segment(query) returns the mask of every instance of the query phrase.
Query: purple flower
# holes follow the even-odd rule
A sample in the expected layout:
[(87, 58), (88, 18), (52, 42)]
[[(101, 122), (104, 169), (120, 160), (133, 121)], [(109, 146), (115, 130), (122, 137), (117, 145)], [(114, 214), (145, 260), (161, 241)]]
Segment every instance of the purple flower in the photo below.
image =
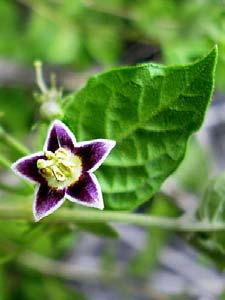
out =
[(68, 127), (56, 119), (50, 127), (43, 151), (22, 158), (15, 162), (12, 167), (17, 174), (33, 182), (38, 183), (33, 209), (34, 217), (36, 221), (50, 214), (62, 205), (66, 197), (71, 201), (87, 206), (103, 209), (104, 206), (101, 189), (96, 177), (93, 173), (103, 162), (116, 143), (112, 140), (100, 139), (77, 143), (73, 134)]

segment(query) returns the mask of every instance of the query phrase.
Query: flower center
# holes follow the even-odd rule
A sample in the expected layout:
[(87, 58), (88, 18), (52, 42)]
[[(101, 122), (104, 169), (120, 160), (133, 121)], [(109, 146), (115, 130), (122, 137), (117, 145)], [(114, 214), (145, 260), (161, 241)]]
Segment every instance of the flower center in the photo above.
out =
[(49, 186), (55, 188), (64, 188), (70, 185), (78, 180), (81, 174), (82, 166), (80, 158), (72, 153), (68, 150), (64, 148), (58, 148), (54, 153), (50, 151), (46, 151), (44, 154), (47, 159), (39, 159), (37, 162), (37, 167), (40, 173), (47, 181)]

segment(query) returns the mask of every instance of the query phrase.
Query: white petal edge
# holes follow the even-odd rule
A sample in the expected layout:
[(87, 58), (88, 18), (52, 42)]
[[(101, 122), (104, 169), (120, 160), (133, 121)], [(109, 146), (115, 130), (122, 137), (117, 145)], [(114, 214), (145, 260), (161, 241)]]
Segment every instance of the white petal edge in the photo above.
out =
[(60, 207), (62, 206), (62, 205), (65, 201), (65, 194), (64, 196), (58, 203), (58, 204), (54, 206), (54, 207), (49, 210), (44, 214), (42, 216), (38, 216), (36, 213), (36, 208), (35, 210), (37, 198), (37, 194), (40, 187), (40, 185), (38, 185), (35, 191), (35, 198), (33, 202), (33, 214), (35, 222), (37, 222), (44, 218), (45, 217), (51, 214), (55, 211)]
[(74, 146), (75, 148), (76, 146), (76, 140), (75, 136), (69, 128), (69, 127), (65, 125), (62, 121), (58, 120), (54, 120), (50, 125), (49, 129), (48, 130), (47, 136), (44, 144), (43, 151), (47, 151), (48, 142), (50, 137), (50, 134), (54, 126), (57, 125), (63, 127), (63, 128), (67, 133), (68, 135), (71, 139)]
[(98, 199), (97, 200), (96, 198), (94, 203), (89, 203), (83, 202), (73, 197), (72, 197), (66, 193), (65, 196), (69, 201), (85, 206), (95, 208), (102, 210), (104, 209), (104, 203), (101, 188), (99, 183), (95, 175), (91, 173), (88, 172), (94, 183), (96, 187), (98, 195), (99, 195)]
[(89, 172), (93, 172), (97, 170), (104, 161), (111, 151), (115, 146), (116, 145), (116, 141), (107, 139), (94, 139), (94, 140), (79, 142), (76, 144), (76, 148), (91, 144), (98, 142), (101, 142), (107, 144), (107, 150), (101, 159), (89, 170), (87, 171)]
[(27, 180), (32, 183), (37, 183), (37, 181), (31, 179), (31, 178), (24, 175), (19, 172), (16, 168), (17, 165), (22, 162), (28, 159), (33, 158), (36, 156), (41, 156), (39, 155), (43, 156), (45, 154), (41, 151), (39, 152), (37, 152), (33, 154), (25, 156), (19, 159), (12, 164), (11, 168), (15, 174), (24, 179)]

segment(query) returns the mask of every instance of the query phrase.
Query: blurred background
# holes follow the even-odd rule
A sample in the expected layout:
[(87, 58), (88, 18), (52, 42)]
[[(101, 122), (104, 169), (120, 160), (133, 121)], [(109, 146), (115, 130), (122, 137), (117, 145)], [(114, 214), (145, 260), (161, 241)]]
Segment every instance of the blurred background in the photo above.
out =
[[(225, 1), (221, 0), (33, 0), (0, 0), (0, 126), (35, 150), (40, 141), (34, 138), (35, 124), (41, 117), (40, 105), (33, 94), (37, 90), (33, 65), (34, 60), (39, 59), (44, 63), (44, 72), (47, 83), (51, 73), (56, 74), (57, 82), (63, 89), (65, 95), (81, 87), (91, 75), (114, 66), (152, 61), (165, 64), (185, 64), (194, 61), (204, 55), (217, 43), (219, 48), (219, 58), (217, 68), (214, 100), (201, 131), (190, 141), (185, 159), (179, 169), (163, 186), (163, 191), (177, 200), (175, 205), (171, 199), (160, 194), (140, 208), (140, 212), (147, 212), (154, 215), (178, 216), (182, 211), (189, 215), (196, 209), (207, 179), (225, 169)], [(225, 299), (225, 277), (219, 260), (216, 267), (208, 256), (197, 250), (195, 244), (186, 243), (180, 236), (157, 229), (145, 229), (133, 226), (111, 224), (119, 234), (119, 239), (113, 230), (105, 235), (97, 228), (71, 226), (60, 228), (39, 224), (34, 231), (30, 231), (29, 224), (22, 224), (0, 221), (0, 300), (38, 300), (42, 297), (57, 300), (83, 299), (90, 300), (134, 300), (195, 299), (208, 300)], [(0, 201), (10, 200), (10, 194), (2, 188), (7, 182), (15, 183), (15, 178), (0, 167)], [(13, 161), (19, 156), (0, 139), (0, 152)], [(15, 198), (25, 197), (16, 193)]]

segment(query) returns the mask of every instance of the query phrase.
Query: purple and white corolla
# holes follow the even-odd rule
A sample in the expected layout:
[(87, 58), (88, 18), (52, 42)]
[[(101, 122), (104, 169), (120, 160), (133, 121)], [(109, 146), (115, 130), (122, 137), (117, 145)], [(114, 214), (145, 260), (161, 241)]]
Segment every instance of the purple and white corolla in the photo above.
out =
[(15, 162), (12, 167), (17, 174), (33, 182), (38, 183), (35, 199), (33, 206), (34, 219), (38, 221), (53, 212), (63, 204), (65, 197), (71, 201), (83, 205), (100, 209), (104, 209), (104, 206), (101, 189), (96, 177), (93, 173), (103, 162), (117, 142), (112, 140), (102, 139), (98, 139), (85, 142), (77, 142), (73, 134), (65, 124), (58, 120), (55, 120), (50, 127), (44, 147), (43, 152), (39, 152), (22, 158)]

